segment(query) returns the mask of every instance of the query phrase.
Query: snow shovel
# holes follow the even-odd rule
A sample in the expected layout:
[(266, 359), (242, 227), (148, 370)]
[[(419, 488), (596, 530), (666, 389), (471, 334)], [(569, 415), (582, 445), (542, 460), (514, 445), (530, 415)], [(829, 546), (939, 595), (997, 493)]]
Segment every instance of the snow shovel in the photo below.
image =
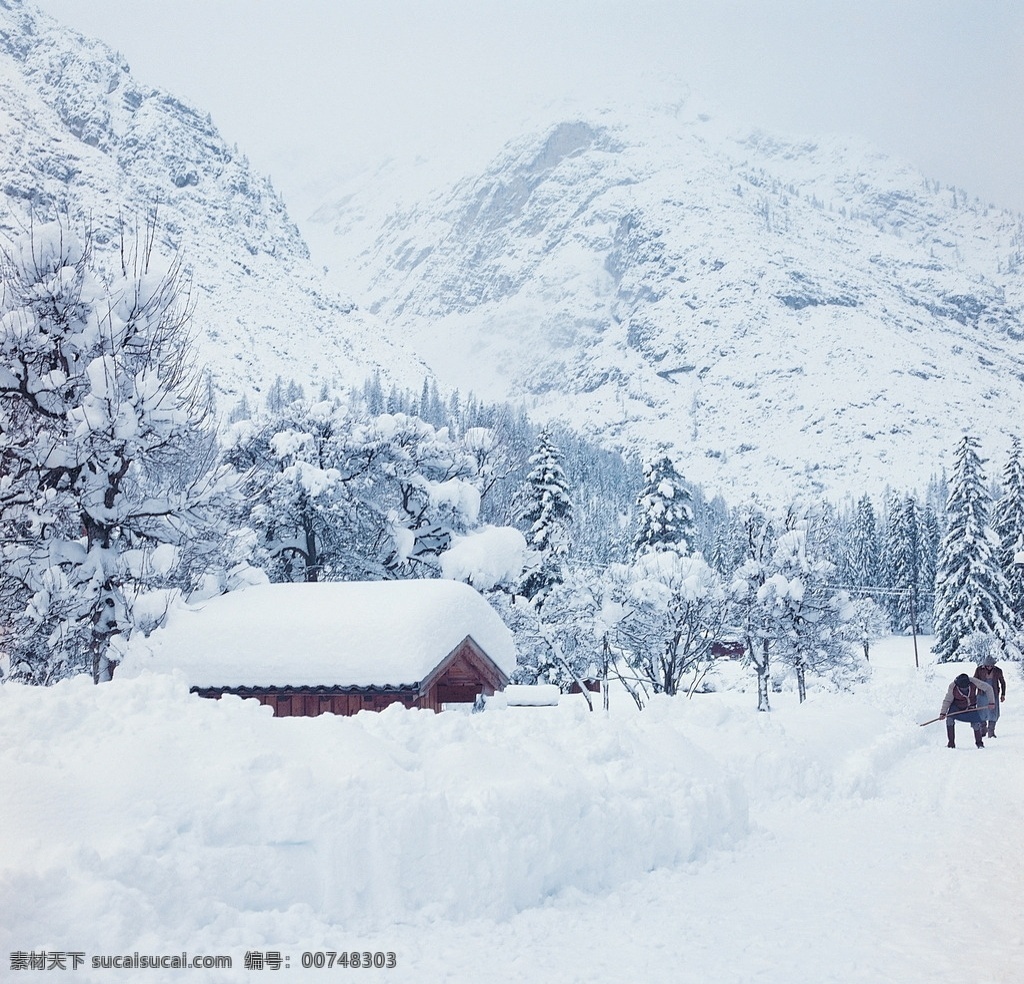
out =
[[(945, 716), (946, 719), (953, 717), (957, 715), (979, 710), (976, 706), (959, 711), (953, 712), (948, 712)], [(922, 723), (918, 726), (925, 726), (943, 719), (942, 717), (937, 717)]]

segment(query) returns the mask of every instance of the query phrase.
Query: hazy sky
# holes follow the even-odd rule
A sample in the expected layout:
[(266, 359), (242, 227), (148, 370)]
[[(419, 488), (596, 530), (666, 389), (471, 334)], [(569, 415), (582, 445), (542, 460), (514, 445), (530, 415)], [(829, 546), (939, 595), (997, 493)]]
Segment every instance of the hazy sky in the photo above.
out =
[(313, 163), (329, 157), (343, 171), (382, 156), (445, 145), (482, 144), (511, 135), (536, 102), (633, 88), (649, 77), (677, 76), (735, 120), (797, 134), (847, 133), (867, 137), (884, 151), (909, 159), (932, 178), (958, 185), (985, 199), (1024, 210), (1024, 2), (1018, 0), (601, 0), (147, 0), (41, 0), (39, 6), (81, 31), (104, 40), (126, 57), (137, 80), (167, 89), (212, 113), (217, 127), (288, 195)]

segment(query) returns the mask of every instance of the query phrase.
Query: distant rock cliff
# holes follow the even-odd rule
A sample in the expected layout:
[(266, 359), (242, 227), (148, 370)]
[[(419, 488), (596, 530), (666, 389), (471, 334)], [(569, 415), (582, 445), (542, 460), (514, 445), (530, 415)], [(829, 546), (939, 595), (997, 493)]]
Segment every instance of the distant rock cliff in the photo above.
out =
[(279, 375), (307, 384), (360, 382), (380, 366), (386, 377), (411, 386), (421, 385), (425, 370), (420, 362), (388, 342), (377, 320), (327, 286), (310, 261), (308, 247), (267, 179), (252, 172), (244, 156), (224, 143), (209, 117), (166, 93), (137, 83), (125, 62), (100, 42), (86, 39), (18, 0), (0, 0), (0, 232), (11, 232), (35, 217), (64, 213), (76, 224), (90, 224), (98, 251), (117, 247), (120, 216), (131, 227), (156, 209), (159, 232), (158, 248), (170, 256), (180, 251), (192, 275), (197, 339), (201, 360), (209, 366), (228, 406), (245, 392), (252, 400)]
[(963, 431), (977, 433), (987, 452), (1003, 452), (1008, 434), (1024, 430), (1024, 224), (1020, 215), (982, 203), (853, 141), (790, 142), (759, 132), (730, 129), (686, 102), (668, 111), (586, 113), (542, 126), (509, 144), (487, 169), (397, 212), (380, 203), (399, 198), (400, 175), (354, 192), (343, 202), (327, 202), (315, 217), (347, 233), (336, 245), (363, 300), (411, 339), (447, 383), (527, 400), (539, 415), (560, 418), (619, 448), (672, 448), (688, 475), (727, 493), (754, 489), (837, 492), (920, 486), (944, 465)]

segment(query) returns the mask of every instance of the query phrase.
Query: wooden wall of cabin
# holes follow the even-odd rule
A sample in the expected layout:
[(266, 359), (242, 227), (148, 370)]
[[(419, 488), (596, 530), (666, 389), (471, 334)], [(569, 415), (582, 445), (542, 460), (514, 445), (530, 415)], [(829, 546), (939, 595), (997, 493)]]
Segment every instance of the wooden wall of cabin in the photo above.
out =
[(261, 704), (271, 707), (276, 717), (292, 717), (296, 716), (309, 717), (329, 713), (345, 716), (351, 716), (362, 710), (380, 711), (392, 703), (400, 702), (407, 707), (418, 706), (411, 697), (388, 693), (316, 694), (285, 692), (286, 693), (258, 694), (254, 696)]

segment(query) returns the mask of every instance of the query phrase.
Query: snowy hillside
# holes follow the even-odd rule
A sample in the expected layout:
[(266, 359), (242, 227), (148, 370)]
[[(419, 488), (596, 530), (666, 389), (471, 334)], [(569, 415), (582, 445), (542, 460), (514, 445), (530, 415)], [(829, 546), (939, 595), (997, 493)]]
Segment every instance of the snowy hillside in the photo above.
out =
[[(1020, 890), (1024, 864), (1014, 839), (1024, 805), (1024, 741), (1019, 706), (1021, 675), (1011, 664), (999, 736), (978, 751), (961, 725), (958, 749), (946, 749), (943, 726), (917, 727), (934, 714), (959, 664), (927, 665), (928, 639), (919, 640), (924, 666), (915, 671), (912, 643), (903, 637), (874, 645), (871, 680), (852, 693), (813, 692), (802, 706), (785, 682), (770, 714), (757, 714), (752, 687), (654, 701), (641, 713), (619, 692), (608, 715), (587, 713), (582, 702), (462, 714), (399, 710), (345, 717), (277, 718), (251, 701), (190, 698), (182, 676), (146, 675), (97, 687), (81, 676), (45, 689), (7, 684), (0, 689), (0, 938), (5, 971), (15, 956), (82, 954), (74, 980), (109, 981), (102, 957), (230, 955), (233, 969), (198, 975), (204, 981), (250, 981), (244, 958), (278, 956), (283, 980), (333, 979), (340, 969), (303, 969), (303, 954), (395, 954), (387, 981), (702, 984), (921, 984), (970, 975), (989, 984), (1016, 984), (1024, 967)], [(135, 977), (159, 983), (181, 980), (182, 969), (148, 969)], [(742, 670), (730, 664), (720, 682), (735, 687)]]
[(266, 179), (252, 172), (240, 150), (226, 146), (208, 115), (132, 78), (128, 66), (102, 43), (81, 37), (19, 0), (0, 0), (0, 234), (26, 224), (30, 213), (67, 210), (73, 222), (91, 222), (99, 251), (116, 246), (118, 216), (124, 214), (131, 225), (157, 208), (160, 250), (170, 255), (180, 251), (193, 276), (196, 326), (202, 361), (212, 368), (228, 409), (243, 391), (266, 388), (278, 375), (309, 385), (324, 381), (361, 382), (378, 366), (402, 385), (420, 386), (425, 371), (419, 362), (386, 341), (376, 319), (358, 310), (353, 302), (326, 285), (284, 205)]
[(1024, 396), (1024, 229), (1021, 216), (977, 201), (850, 140), (791, 141), (721, 123), (687, 98), (675, 107), (569, 115), (515, 139), (482, 171), (412, 202), (403, 192), (421, 173), (386, 167), (320, 206), (306, 223), (313, 245), (398, 332), (408, 335), (446, 382), (497, 396), (523, 396), (541, 415), (559, 417), (617, 447), (672, 447), (688, 475), (715, 490), (879, 491), (888, 483), (902, 488), (950, 463), (951, 447), (965, 430), (980, 434), (987, 453), (1003, 453)]

